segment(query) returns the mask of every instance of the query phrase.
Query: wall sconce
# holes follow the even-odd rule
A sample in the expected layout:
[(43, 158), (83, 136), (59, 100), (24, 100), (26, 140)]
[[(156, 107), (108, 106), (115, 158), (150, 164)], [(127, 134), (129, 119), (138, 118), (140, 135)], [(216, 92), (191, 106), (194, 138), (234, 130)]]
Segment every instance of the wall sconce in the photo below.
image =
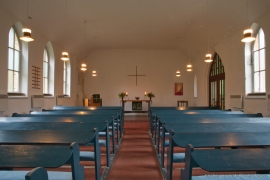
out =
[(181, 75), (180, 76), (180, 71), (178, 71), (180, 70), (176, 71), (176, 77), (180, 77)]

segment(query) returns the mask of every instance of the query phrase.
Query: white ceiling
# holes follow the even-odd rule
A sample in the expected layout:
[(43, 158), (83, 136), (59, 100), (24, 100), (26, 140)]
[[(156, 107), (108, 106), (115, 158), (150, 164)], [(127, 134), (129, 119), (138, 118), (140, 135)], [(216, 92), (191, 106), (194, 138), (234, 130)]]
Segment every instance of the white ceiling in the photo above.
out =
[[(247, 0), (208, 0), (208, 12), (209, 18), (207, 18), (207, 0), (67, 0), (67, 16), (65, 16), (66, 0), (29, 0), (29, 15), (32, 19), (28, 21), (28, 25), (32, 30), (32, 35), (35, 39), (35, 31), (37, 31), (51, 41), (67, 49), (67, 51), (78, 55), (82, 55), (85, 47), (85, 55), (95, 49), (113, 49), (124, 48), (147, 49), (177, 49), (187, 55), (189, 41), (193, 52), (207, 51), (208, 31), (209, 29), (209, 36), (210, 48), (227, 37), (230, 36), (240, 30), (244, 30), (248, 26), (247, 19)], [(11, 13), (17, 18), (26, 26), (27, 12), (27, 0), (0, 0), (0, 7)], [(251, 23), (269, 10), (270, 6), (270, 0), (249, 0), (249, 22)], [(84, 36), (84, 21), (87, 21), (85, 28), (85, 39)], [(65, 17), (67, 22), (65, 27)]]

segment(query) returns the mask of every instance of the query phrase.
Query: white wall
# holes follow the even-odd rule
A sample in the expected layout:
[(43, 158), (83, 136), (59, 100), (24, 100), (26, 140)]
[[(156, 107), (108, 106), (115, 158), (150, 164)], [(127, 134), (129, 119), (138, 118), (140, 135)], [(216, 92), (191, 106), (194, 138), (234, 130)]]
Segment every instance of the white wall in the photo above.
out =
[[(96, 50), (87, 56), (88, 71), (85, 77), (86, 85), (86, 93), (88, 98), (95, 93), (101, 94), (104, 106), (120, 105), (120, 100), (118, 96), (119, 92), (128, 92), (129, 99), (134, 99), (138, 95), (142, 100), (144, 97), (144, 92), (153, 92), (156, 96), (153, 100), (152, 106), (176, 106), (178, 100), (186, 100), (190, 101), (193, 94), (193, 77), (192, 73), (186, 71), (186, 66), (189, 60), (178, 51), (168, 50), (156, 50), (124, 49), (120, 50), (114, 49), (116, 50)], [(174, 96), (174, 83), (181, 82), (184, 84), (184, 91), (183, 96)], [(134, 75), (136, 70), (136, 65), (138, 69), (138, 73), (146, 76), (138, 77), (137, 87), (135, 77), (130, 77), (127, 75)], [(90, 73), (95, 69), (97, 72), (97, 77), (92, 77)], [(177, 78), (175, 75), (178, 69), (181, 73), (181, 77)]]
[[(8, 111), (2, 113), (3, 116), (10, 116), (13, 112), (22, 113), (28, 113), (31, 109), (31, 95), (39, 95), (43, 94), (42, 85), (41, 81), (41, 89), (32, 89), (32, 66), (36, 66), (41, 68), (42, 71), (43, 65), (43, 52), (45, 47), (47, 43), (51, 39), (45, 39), (43, 35), (33, 29), (32, 30), (32, 35), (35, 41), (28, 44), (28, 81), (28, 91), (26, 97), (16, 98), (9, 98), (8, 105)], [(0, 71), (0, 84), (1, 82), (0, 90), (0, 94), (7, 94), (7, 78), (8, 56), (8, 35), (10, 29), (14, 23), (19, 21), (14, 17), (4, 10), (0, 8), (0, 20), (1, 24), (0, 33), (0, 58), (0, 64), (1, 62)], [(51, 42), (54, 50), (55, 60), (55, 75), (56, 79), (55, 80), (54, 95), (63, 94), (63, 73), (62, 71), (63, 67), (63, 63), (60, 59), (62, 49), (53, 42)], [(75, 100), (77, 90), (76, 86), (71, 86), (71, 97), (66, 99), (65, 105), (72, 105), (75, 103), (76, 99)], [(52, 108), (56, 103), (56, 97), (46, 98), (43, 108), (48, 109)], [(76, 68), (72, 68), (72, 72), (71, 82), (76, 84), (77, 72)], [(71, 63), (73, 67), (77, 67), (76, 66), (75, 58), (71, 54)], [(41, 71), (41, 79), (43, 73)]]
[[(242, 37), (242, 30), (238, 30), (240, 31), (235, 34), (227, 38), (223, 41), (219, 43), (214, 47), (213, 46), (213, 51), (217, 52), (220, 56), (222, 60), (225, 70), (225, 94), (226, 96), (225, 101), (225, 105), (226, 109), (233, 108), (230, 105), (230, 95), (245, 95), (245, 53), (244, 55), (245, 44), (241, 42)], [(198, 78), (198, 93), (197, 104), (203, 105), (207, 105), (208, 99), (208, 83), (206, 80), (208, 77), (208, 67), (205, 65), (203, 65), (203, 54), (198, 55), (195, 64), (194, 72)], [(269, 72), (270, 66), (269, 60), (270, 54), (270, 48), (266, 45), (270, 44), (270, 21), (269, 23), (270, 15), (270, 11), (255, 21), (259, 26), (263, 28), (265, 34), (266, 46), (266, 94), (270, 94), (270, 85), (269, 81), (270, 71)], [(267, 98), (259, 99), (252, 99), (244, 98), (244, 109), (243, 109), (245, 113), (263, 113), (264, 116), (270, 116), (270, 112), (268, 111), (267, 102)], [(201, 95), (199, 94), (201, 91)], [(205, 104), (203, 103), (205, 100)]]

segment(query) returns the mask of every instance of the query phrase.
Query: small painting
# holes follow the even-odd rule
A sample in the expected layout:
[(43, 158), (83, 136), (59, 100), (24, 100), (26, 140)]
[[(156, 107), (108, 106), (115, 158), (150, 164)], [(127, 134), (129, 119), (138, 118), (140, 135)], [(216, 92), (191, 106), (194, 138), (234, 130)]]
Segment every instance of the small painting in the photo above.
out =
[(175, 83), (174, 92), (175, 90), (175, 95), (183, 95), (183, 83)]

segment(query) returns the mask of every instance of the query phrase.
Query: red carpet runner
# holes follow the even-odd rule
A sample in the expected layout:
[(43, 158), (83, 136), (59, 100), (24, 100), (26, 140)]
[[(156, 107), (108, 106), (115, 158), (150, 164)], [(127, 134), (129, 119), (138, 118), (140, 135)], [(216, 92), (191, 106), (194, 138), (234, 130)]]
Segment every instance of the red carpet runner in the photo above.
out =
[(125, 130), (123, 138), (119, 149), (117, 153), (112, 166), (106, 180), (149, 180), (162, 180), (162, 175), (160, 171), (160, 167), (158, 162), (154, 148), (151, 142), (151, 139), (148, 133), (148, 122), (125, 122)]

